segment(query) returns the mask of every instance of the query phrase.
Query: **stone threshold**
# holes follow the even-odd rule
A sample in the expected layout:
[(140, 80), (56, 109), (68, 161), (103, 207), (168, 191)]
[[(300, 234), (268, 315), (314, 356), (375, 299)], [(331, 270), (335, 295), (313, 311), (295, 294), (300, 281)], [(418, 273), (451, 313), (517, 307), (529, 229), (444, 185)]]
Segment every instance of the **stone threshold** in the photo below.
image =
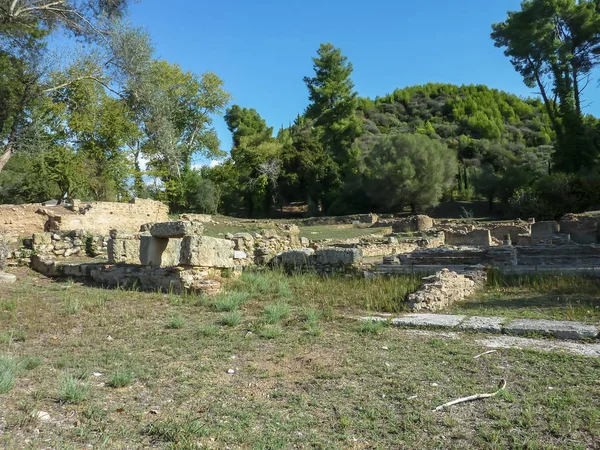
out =
[(600, 338), (600, 327), (573, 321), (560, 321), (540, 319), (512, 319), (500, 317), (491, 317), (456, 315), (432, 314), (406, 314), (398, 317), (387, 315), (364, 317), (360, 320), (369, 321), (389, 321), (391, 325), (402, 327), (410, 327), (444, 329), (514, 335), (527, 336), (541, 336), (567, 340), (587, 340)]

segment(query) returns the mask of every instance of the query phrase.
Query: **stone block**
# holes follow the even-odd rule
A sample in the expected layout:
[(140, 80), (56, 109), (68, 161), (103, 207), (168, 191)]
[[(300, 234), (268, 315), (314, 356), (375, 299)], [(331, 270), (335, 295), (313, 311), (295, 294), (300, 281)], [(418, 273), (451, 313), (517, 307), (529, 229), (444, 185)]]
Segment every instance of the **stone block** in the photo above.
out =
[(313, 249), (305, 248), (301, 249), (290, 250), (283, 252), (277, 256), (276, 263), (288, 269), (302, 270), (312, 266), (315, 252)]
[(150, 236), (140, 236), (140, 261), (142, 265), (161, 267), (172, 267), (180, 265), (180, 261), (182, 252), (182, 239), (174, 239), (158, 238)]
[(543, 221), (541, 222), (537, 222), (531, 225), (531, 236), (533, 240), (544, 239), (548, 239), (559, 233), (560, 229), (559, 224), (555, 221)]
[(187, 221), (195, 222), (208, 223), (212, 222), (212, 216), (207, 214), (181, 214), (179, 217), (180, 220)]
[(569, 214), (560, 219), (559, 225), (562, 233), (570, 234), (570, 237), (572, 241), (578, 244), (594, 244), (600, 242), (600, 217), (591, 217)]
[(52, 234), (47, 232), (41, 232), (37, 233), (33, 233), (33, 245), (35, 246), (46, 245), (50, 245), (52, 242), (52, 237), (51, 239)]
[(234, 252), (233, 258), (236, 259), (245, 259), (247, 258), (247, 254), (243, 251), (237, 250)]
[(329, 265), (339, 267), (356, 265), (362, 261), (362, 250), (355, 248), (344, 249), (334, 248), (323, 248), (315, 251), (314, 255), (316, 265)]
[(490, 230), (476, 229), (468, 232), (460, 231), (446, 231), (445, 234), (446, 244), (456, 246), (466, 246), (489, 247), (492, 245), (492, 240)]
[(507, 319), (499, 317), (483, 317), (473, 316), (464, 321), (460, 326), (461, 329), (478, 332), (501, 333), (503, 325)]
[(465, 318), (465, 315), (454, 315), (432, 314), (408, 314), (402, 317), (393, 319), (392, 318), (391, 323), (397, 326), (420, 327), (451, 328), (458, 327)]
[(176, 221), (172, 222), (168, 222), (156, 223), (151, 226), (149, 231), (152, 236), (156, 238), (182, 238), (186, 236), (202, 235), (204, 228), (203, 224), (198, 222), (180, 221)]
[(108, 244), (108, 260), (110, 264), (117, 264), (121, 263), (130, 264), (140, 264), (141, 262), (140, 257), (141, 241), (136, 239), (109, 239)]
[(228, 268), (233, 266), (234, 246), (233, 241), (205, 236), (186, 236), (183, 240), (181, 246), (181, 252), (180, 265), (188, 266), (209, 267)]
[(592, 339), (597, 337), (600, 331), (596, 326), (584, 324), (579, 322), (526, 319), (516, 319), (507, 324), (503, 329), (505, 333), (517, 335), (523, 335), (536, 334), (554, 337), (560, 339), (569, 339), (573, 340), (586, 339)]
[(0, 284), (6, 284), (13, 283), (16, 281), (17, 277), (13, 274), (8, 273), (0, 271)]

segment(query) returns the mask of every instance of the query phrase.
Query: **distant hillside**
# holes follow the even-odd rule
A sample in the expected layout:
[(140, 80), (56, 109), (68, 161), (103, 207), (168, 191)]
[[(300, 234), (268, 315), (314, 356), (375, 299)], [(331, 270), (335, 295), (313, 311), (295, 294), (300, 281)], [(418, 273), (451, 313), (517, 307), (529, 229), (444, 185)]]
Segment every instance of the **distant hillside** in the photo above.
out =
[(503, 170), (511, 163), (521, 163), (535, 170), (547, 165), (553, 149), (552, 144), (555, 138), (542, 102), (536, 99), (523, 99), (515, 95), (480, 85), (461, 86), (431, 83), (424, 85), (395, 90), (392, 94), (374, 99), (360, 98), (359, 113), (364, 119), (364, 134), (359, 140), (359, 146), (365, 151), (376, 135), (403, 132), (419, 132), (444, 141), (458, 151), (459, 160), (468, 165), (492, 164), (496, 170)]

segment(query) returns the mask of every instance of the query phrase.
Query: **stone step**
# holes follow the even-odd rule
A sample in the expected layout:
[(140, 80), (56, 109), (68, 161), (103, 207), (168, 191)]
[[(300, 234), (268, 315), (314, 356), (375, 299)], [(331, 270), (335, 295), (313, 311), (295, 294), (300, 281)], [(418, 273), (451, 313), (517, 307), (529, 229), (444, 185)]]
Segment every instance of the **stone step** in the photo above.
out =
[(559, 321), (540, 319), (511, 319), (499, 317), (481, 317), (475, 316), (469, 317), (462, 315), (428, 314), (406, 314), (399, 317), (382, 317), (378, 316), (364, 317), (360, 320), (371, 321), (388, 321), (395, 326), (406, 327), (449, 328), (470, 331), (529, 336), (538, 335), (568, 340), (583, 340), (600, 338), (600, 330), (599, 326), (570, 321)]

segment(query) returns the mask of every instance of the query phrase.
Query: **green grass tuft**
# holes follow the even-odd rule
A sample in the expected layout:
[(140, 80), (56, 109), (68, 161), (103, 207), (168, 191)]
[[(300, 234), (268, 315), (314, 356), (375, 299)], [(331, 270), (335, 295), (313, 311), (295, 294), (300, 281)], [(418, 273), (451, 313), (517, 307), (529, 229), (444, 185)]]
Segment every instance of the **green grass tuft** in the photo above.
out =
[(286, 318), (290, 316), (290, 308), (288, 304), (280, 302), (264, 306), (264, 314), (266, 323), (272, 324), (277, 323)]
[(284, 334), (283, 333), (283, 329), (279, 326), (275, 325), (266, 325), (262, 327), (261, 327), (259, 331), (259, 337), (263, 338), (264, 339), (274, 339), (279, 337)]
[(213, 337), (219, 334), (220, 332), (220, 328), (214, 325), (203, 325), (205, 326), (201, 326), (198, 330), (198, 336), (201, 337)]
[(387, 321), (375, 320), (365, 320), (361, 322), (359, 329), (361, 333), (370, 334), (379, 334), (390, 325)]
[(17, 362), (15, 358), (8, 356), (0, 356), (0, 395), (9, 392), (13, 388), (15, 381), (15, 377), (18, 370)]
[(112, 374), (108, 382), (107, 381), (107, 386), (114, 388), (120, 388), (125, 387), (131, 384), (133, 380), (133, 375), (131, 372), (121, 368), (119, 368)]
[(169, 321), (167, 325), (167, 328), (172, 329), (180, 329), (184, 327), (185, 326), (185, 322), (184, 318), (180, 315), (179, 314), (175, 314), (171, 316)]
[(84, 401), (87, 397), (89, 390), (89, 385), (78, 380), (70, 374), (67, 374), (60, 380), (58, 392), (58, 399), (60, 403), (67, 404), (78, 404)]
[(216, 296), (212, 303), (212, 307), (218, 312), (233, 311), (237, 310), (241, 305), (248, 301), (250, 294), (246, 292), (234, 292), (236, 291), (222, 294)]
[(240, 322), (243, 316), (243, 314), (238, 310), (233, 311), (225, 312), (221, 317), (219, 323), (223, 325), (233, 327), (237, 326)]
[(41, 365), (43, 362), (42, 358), (41, 358), (37, 356), (30, 356), (32, 357), (27, 357), (22, 360), (20, 364), (23, 369), (28, 370), (33, 370)]

